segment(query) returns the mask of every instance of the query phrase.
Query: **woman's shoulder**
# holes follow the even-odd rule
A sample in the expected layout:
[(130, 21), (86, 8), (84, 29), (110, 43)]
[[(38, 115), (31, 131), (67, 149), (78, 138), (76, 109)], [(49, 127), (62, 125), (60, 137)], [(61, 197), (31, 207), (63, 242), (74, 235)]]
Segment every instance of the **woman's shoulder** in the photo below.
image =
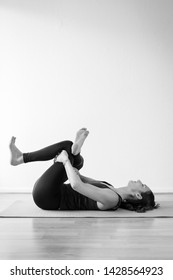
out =
[(103, 193), (104, 191), (105, 202), (103, 203), (97, 202), (98, 209), (101, 210), (116, 210), (120, 205), (122, 200), (121, 199), (121, 198), (118, 193), (114, 191), (110, 188), (104, 188)]

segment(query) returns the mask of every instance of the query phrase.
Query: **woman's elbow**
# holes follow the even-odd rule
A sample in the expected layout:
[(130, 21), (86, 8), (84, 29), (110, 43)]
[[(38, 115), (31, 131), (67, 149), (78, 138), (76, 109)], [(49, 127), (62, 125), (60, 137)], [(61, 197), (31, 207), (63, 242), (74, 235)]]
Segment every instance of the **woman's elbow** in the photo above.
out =
[(78, 180), (71, 183), (71, 185), (72, 189), (76, 191), (79, 189), (82, 182), (83, 181)]

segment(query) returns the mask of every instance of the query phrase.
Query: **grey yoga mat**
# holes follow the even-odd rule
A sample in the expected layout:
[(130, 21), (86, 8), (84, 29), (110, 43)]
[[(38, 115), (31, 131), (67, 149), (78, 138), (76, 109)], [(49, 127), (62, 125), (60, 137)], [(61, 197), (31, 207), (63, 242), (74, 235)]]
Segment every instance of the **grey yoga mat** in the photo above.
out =
[(19, 218), (26, 217), (30, 218), (34, 217), (45, 218), (71, 218), (75, 217), (76, 218), (93, 217), (98, 218), (98, 217), (103, 218), (147, 218), (166, 217), (170, 217), (169, 218), (173, 217), (173, 205), (172, 201), (158, 201), (159, 204), (160, 202), (160, 208), (145, 212), (146, 213), (139, 213), (132, 211), (125, 210), (120, 208), (118, 210), (114, 211), (89, 211), (91, 210), (85, 211), (81, 211), (75, 210), (71, 211), (65, 210), (66, 211), (58, 210), (54, 211), (50, 210), (43, 210), (37, 207), (34, 203), (32, 199), (30, 199), (26, 201), (24, 200), (19, 200), (15, 201), (8, 207), (4, 210), (0, 212), (0, 217), (8, 217)]

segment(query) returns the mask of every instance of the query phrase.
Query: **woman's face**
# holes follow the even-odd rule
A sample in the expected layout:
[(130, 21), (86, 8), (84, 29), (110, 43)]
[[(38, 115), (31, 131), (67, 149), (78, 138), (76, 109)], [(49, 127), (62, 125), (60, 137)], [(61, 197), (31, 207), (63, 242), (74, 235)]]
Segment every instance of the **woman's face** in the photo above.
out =
[(146, 192), (151, 190), (150, 189), (150, 188), (141, 182), (140, 180), (134, 181), (130, 180), (132, 181), (129, 181), (128, 186), (131, 190), (132, 191), (136, 192), (136, 191), (140, 193)]

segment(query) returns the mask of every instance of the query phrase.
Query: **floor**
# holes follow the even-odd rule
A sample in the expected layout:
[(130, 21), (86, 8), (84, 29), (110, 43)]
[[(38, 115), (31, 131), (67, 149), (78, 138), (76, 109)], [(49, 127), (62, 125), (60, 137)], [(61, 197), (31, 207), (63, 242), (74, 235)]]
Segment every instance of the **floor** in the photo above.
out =
[[(173, 218), (144, 218), (142, 219), (136, 218), (57, 218), (0, 218), (0, 260), (33, 259), (37, 259), (41, 260), (45, 259), (78, 260), (102, 259), (109, 260), (133, 260), (137, 259), (148, 260), (148, 259), (157, 260), (161, 259), (166, 260), (173, 260)], [(16, 194), (0, 194), (0, 211), (7, 206), (15, 199)], [(173, 201), (173, 194), (159, 194), (155, 197), (162, 200), (169, 200)], [(25, 198), (25, 194), (17, 194), (17, 198)]]

